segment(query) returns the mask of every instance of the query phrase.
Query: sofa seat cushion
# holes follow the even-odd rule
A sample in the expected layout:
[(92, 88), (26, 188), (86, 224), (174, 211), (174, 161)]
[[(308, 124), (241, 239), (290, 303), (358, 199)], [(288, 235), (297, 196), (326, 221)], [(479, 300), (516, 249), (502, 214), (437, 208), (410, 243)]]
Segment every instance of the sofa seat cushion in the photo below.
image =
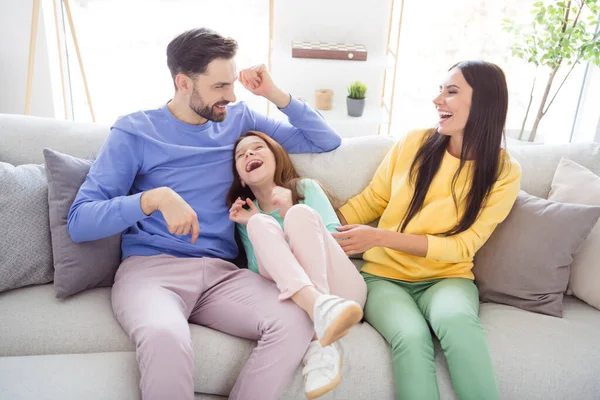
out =
[[(139, 375), (136, 358), (134, 352), (115, 352), (111, 353), (99, 353), (10, 357), (0, 357), (0, 399), (22, 400), (43, 399), (79, 400), (83, 399), (92, 400), (116, 399), (123, 400), (139, 400), (141, 396), (138, 383)], [(225, 397), (196, 393), (195, 400), (226, 400)]]
[[(135, 348), (114, 317), (112, 312), (109, 287), (92, 289), (63, 300), (54, 298), (54, 289), (52, 285), (40, 285), (21, 289), (0, 294), (0, 351), (0, 357), (83, 353), (134, 352)], [(351, 398), (355, 394), (359, 394), (359, 398), (367, 398), (374, 393), (378, 399), (393, 398), (392, 374), (390, 367), (391, 353), (381, 336), (367, 324), (362, 324), (341, 341), (346, 363), (345, 372), (353, 374), (338, 388), (338, 393), (346, 395), (338, 398)], [(230, 392), (240, 371), (255, 345), (254, 342), (233, 337), (195, 324), (190, 325), (196, 361), (195, 387), (197, 392), (226, 395)], [(303, 398), (303, 388), (300, 366), (293, 385), (288, 388), (286, 397), (292, 399)], [(353, 382), (364, 379), (365, 384), (358, 387)]]
[[(524, 311), (510, 306), (488, 303), (481, 304), (481, 319), (487, 334), (491, 353), (503, 398), (510, 399), (534, 398), (555, 399), (567, 398), (590, 399), (600, 392), (600, 347), (597, 343), (600, 332), (600, 311), (570, 296), (565, 296), (563, 319)], [(109, 288), (99, 288), (83, 292), (65, 300), (55, 299), (53, 285), (41, 285), (0, 293), (0, 357), (54, 354), (129, 352), (132, 356), (135, 348), (112, 314)], [(343, 379), (332, 398), (343, 399), (375, 398), (380, 399), (394, 399), (394, 389), (390, 350), (382, 337), (369, 325), (363, 322), (339, 342), (344, 356)], [(227, 395), (254, 346), (254, 342), (233, 337), (207, 328), (190, 324), (196, 359), (195, 388), (197, 392), (221, 395)], [(436, 363), (441, 400), (455, 399), (445, 359), (436, 342)], [(284, 399), (303, 398), (303, 387), (300, 367), (284, 395)], [(137, 381), (138, 376), (132, 374), (131, 379)]]
[(0, 399), (57, 399), (68, 400), (91, 399), (140, 399), (140, 392), (136, 379), (139, 375), (134, 352), (114, 352), (112, 353), (103, 353), (9, 357), (0, 357)]
[(55, 298), (54, 284), (32, 286), (0, 294), (0, 356), (14, 356), (56, 354), (113, 352), (134, 351), (134, 346), (113, 315), (109, 288), (92, 289), (63, 300)]
[(563, 304), (563, 319), (530, 312), (509, 306), (490, 303), (481, 304), (480, 317), (486, 332), (491, 354), (503, 399), (596, 399), (600, 390), (600, 347), (597, 342), (600, 337), (600, 311), (571, 296), (565, 296)]

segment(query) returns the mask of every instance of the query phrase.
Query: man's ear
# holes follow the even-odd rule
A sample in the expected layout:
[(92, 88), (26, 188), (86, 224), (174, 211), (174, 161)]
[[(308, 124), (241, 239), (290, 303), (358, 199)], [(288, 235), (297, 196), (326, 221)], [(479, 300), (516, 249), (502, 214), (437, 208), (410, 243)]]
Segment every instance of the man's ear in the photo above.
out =
[(193, 88), (194, 84), (191, 78), (183, 73), (180, 73), (176, 75), (175, 79), (175, 83), (177, 87), (178, 91), (179, 91), (183, 94), (190, 94), (193, 92)]

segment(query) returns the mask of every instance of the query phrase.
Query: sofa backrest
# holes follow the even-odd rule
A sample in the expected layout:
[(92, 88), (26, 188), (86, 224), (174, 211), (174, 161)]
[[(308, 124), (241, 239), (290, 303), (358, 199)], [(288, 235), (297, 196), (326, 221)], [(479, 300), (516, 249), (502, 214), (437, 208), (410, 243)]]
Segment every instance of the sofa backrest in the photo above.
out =
[(589, 169), (597, 175), (600, 175), (600, 144), (596, 143), (573, 143), (575, 144), (546, 145), (509, 146), (508, 151), (521, 165), (522, 171), (521, 188), (530, 194), (538, 197), (547, 198), (550, 191), (552, 179), (561, 158), (565, 156), (577, 163)]
[(87, 158), (96, 155), (108, 135), (110, 127), (106, 125), (76, 122), (29, 116), (0, 114), (0, 160), (15, 165), (34, 163), (40, 164), (44, 162), (43, 149), (47, 147), (57, 151), (78, 157)]
[[(66, 121), (45, 118), (0, 114), (0, 161), (15, 165), (44, 162), (42, 150), (46, 147), (78, 157), (93, 157), (98, 153), (111, 128), (107, 125)], [(364, 189), (374, 174), (379, 164), (394, 142), (394, 138), (377, 136), (367, 136), (344, 140), (340, 148), (331, 153), (293, 155), (292, 157), (301, 175), (317, 179), (322, 183), (334, 194), (338, 201), (343, 202)], [(600, 175), (600, 144), (583, 144), (518, 146), (509, 145), (508, 152), (519, 161), (523, 170), (522, 189), (533, 195), (546, 198), (549, 192), (552, 179), (560, 158), (566, 156)]]

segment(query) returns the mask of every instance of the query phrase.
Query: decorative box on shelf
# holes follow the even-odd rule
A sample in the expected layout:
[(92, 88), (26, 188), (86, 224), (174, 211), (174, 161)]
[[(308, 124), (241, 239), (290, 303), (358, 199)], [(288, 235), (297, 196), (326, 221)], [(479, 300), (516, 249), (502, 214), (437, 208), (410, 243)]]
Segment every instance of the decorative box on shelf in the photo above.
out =
[(363, 61), (367, 61), (367, 51), (364, 45), (356, 44), (328, 43), (320, 42), (312, 42), (292, 41), (292, 57), (297, 58), (308, 58), (323, 59), (340, 60)]

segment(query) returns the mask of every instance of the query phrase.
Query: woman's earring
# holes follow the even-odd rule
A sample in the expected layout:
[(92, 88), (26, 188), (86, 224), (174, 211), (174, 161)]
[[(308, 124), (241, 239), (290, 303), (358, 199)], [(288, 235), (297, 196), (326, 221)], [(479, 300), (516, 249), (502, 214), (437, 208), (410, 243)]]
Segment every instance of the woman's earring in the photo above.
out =
[(241, 182), (242, 187), (246, 187), (246, 185), (244, 181), (242, 179)]

